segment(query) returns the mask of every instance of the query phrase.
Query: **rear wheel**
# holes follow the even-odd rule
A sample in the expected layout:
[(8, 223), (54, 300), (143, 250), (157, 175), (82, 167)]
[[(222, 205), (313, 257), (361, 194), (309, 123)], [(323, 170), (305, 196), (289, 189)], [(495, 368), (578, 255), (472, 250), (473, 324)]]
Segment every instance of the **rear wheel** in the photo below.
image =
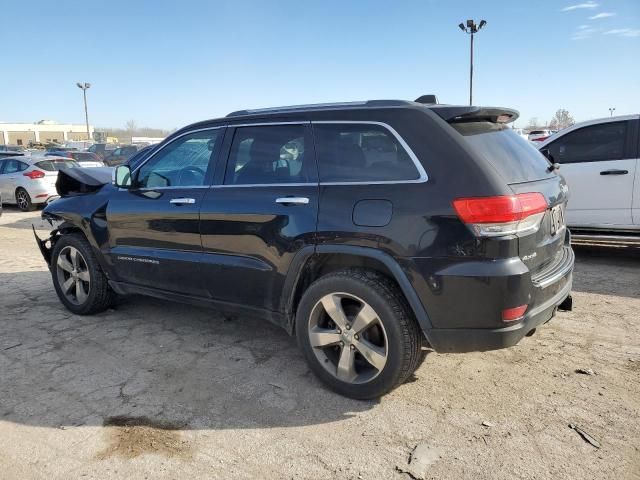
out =
[(54, 286), (58, 296), (65, 307), (74, 313), (83, 315), (97, 313), (106, 309), (112, 304), (115, 298), (115, 294), (108, 284), (107, 279), (102, 271), (88, 242), (81, 234), (67, 234), (59, 238), (53, 247), (51, 270)]
[(33, 211), (36, 209), (36, 205), (32, 203), (31, 197), (26, 190), (22, 188), (18, 188), (16, 191), (16, 202), (20, 210), (27, 212), (28, 211)]
[(307, 361), (314, 372), (326, 385), (340, 394), (357, 399), (369, 399), (381, 396), (405, 381), (418, 366), (420, 355), (421, 341), (419, 328), (397, 287), (385, 277), (376, 272), (357, 269), (350, 269), (324, 276), (312, 284), (303, 295), (298, 308), (296, 318), (297, 337)]

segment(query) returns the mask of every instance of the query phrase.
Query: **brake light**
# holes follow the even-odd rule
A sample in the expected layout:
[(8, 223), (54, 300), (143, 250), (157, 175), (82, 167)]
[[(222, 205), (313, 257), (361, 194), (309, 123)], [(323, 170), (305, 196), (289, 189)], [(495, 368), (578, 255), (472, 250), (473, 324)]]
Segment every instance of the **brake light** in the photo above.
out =
[(541, 193), (536, 192), (505, 196), (462, 198), (454, 200), (453, 205), (456, 212), (461, 221), (469, 226), (477, 236), (495, 236), (531, 233), (537, 231), (548, 207), (547, 201)]
[(32, 179), (44, 178), (46, 174), (42, 171), (38, 170), (32, 170), (32, 171), (24, 173), (23, 175)]
[(517, 307), (509, 308), (503, 310), (502, 315), (502, 320), (505, 322), (510, 322), (518, 320), (522, 318), (528, 307), (529, 306), (525, 304)]

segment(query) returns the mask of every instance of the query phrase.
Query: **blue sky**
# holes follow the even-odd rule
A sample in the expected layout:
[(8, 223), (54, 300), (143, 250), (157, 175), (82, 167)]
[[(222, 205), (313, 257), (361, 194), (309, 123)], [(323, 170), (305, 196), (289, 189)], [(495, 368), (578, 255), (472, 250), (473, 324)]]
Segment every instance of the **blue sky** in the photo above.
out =
[(28, 9), (23, 1), (3, 0), (1, 8), (0, 49), (0, 121), (32, 122), (41, 119), (83, 123), (82, 92), (74, 85), (79, 80), (93, 83), (88, 93), (90, 122), (98, 126), (121, 127), (131, 118), (140, 126), (172, 128), (239, 109), (293, 104), (385, 98), (414, 99), (423, 93), (436, 93), (442, 103), (467, 103), (469, 38), (456, 27), (468, 18), (486, 19), (488, 24), (476, 38), (474, 90), (474, 103), (514, 107), (522, 113), (517, 125), (524, 126), (532, 116), (547, 121), (559, 107), (568, 109), (578, 121), (608, 115), (608, 107), (616, 107), (616, 114), (640, 113), (640, 0), (593, 0), (377, 1), (315, 0), (125, 1), (29, 1)]

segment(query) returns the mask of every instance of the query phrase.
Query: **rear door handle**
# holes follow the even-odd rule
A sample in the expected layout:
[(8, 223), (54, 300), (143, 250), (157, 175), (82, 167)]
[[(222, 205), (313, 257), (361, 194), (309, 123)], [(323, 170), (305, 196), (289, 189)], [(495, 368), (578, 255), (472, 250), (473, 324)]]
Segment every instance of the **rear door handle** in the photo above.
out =
[(624, 175), (628, 174), (628, 170), (619, 170), (614, 169), (610, 170), (601, 171), (600, 174), (601, 175)]
[(309, 198), (305, 197), (280, 197), (275, 200), (275, 203), (280, 204), (284, 204), (305, 205), (309, 203)]
[(174, 198), (170, 200), (171, 205), (172, 204), (180, 205), (187, 204), (195, 204), (195, 199), (193, 198)]

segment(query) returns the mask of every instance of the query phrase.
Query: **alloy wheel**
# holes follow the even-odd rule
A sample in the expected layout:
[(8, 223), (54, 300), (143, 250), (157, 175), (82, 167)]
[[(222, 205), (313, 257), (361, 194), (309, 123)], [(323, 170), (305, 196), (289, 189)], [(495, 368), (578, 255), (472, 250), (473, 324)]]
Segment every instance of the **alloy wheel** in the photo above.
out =
[(87, 263), (85, 259), (78, 249), (72, 246), (66, 246), (59, 253), (56, 265), (56, 272), (59, 285), (63, 294), (68, 301), (76, 305), (82, 305), (87, 299), (90, 291), (91, 281)]
[(369, 382), (379, 375), (386, 365), (388, 353), (388, 344), (387, 335), (382, 321), (373, 308), (363, 300), (351, 294), (335, 292), (324, 296), (318, 301), (312, 310), (309, 320), (308, 335), (314, 353), (322, 366), (332, 375), (339, 380), (347, 383), (358, 384)]
[(28, 208), (29, 204), (29, 198), (27, 192), (23, 190), (19, 190), (17, 193), (17, 201), (19, 208), (23, 210)]

